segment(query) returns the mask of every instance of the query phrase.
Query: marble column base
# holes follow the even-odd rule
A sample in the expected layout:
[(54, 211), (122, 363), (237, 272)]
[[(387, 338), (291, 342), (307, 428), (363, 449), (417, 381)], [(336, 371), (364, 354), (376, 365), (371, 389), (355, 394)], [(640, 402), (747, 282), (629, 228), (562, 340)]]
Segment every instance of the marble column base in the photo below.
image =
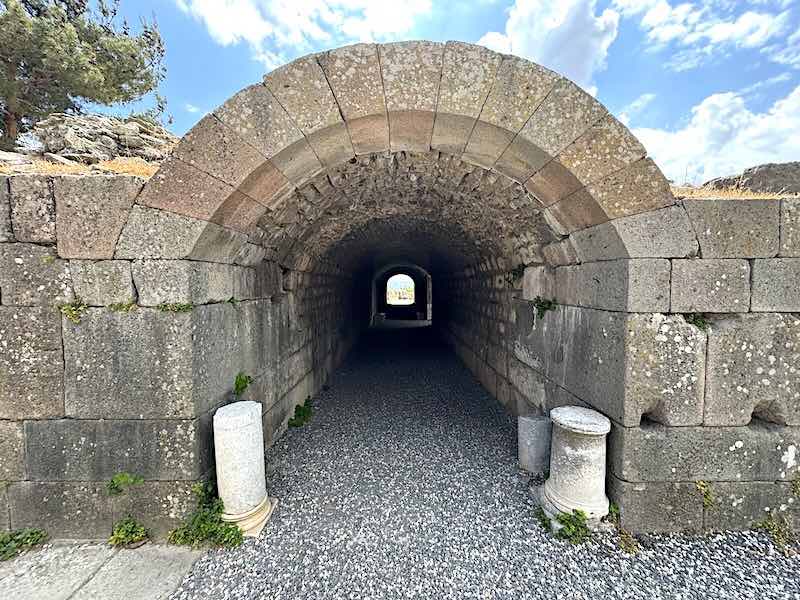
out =
[(233, 514), (223, 513), (222, 520), (226, 522), (237, 524), (242, 531), (244, 536), (249, 537), (256, 537), (260, 534), (273, 512), (278, 503), (277, 498), (273, 498), (265, 497), (263, 501), (257, 506), (251, 510), (240, 514)]

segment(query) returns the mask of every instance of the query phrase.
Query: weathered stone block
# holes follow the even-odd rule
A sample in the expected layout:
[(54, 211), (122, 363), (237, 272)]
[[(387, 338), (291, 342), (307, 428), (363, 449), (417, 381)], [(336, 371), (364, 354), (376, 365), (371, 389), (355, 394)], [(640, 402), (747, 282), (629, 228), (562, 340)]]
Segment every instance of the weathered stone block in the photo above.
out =
[(234, 187), (216, 178), (181, 160), (173, 155), (163, 163), (157, 173), (149, 180), (136, 200), (137, 204), (203, 220), (210, 220), (226, 199), (234, 193)]
[(592, 226), (608, 221), (608, 217), (596, 201), (588, 192), (585, 187), (546, 207), (543, 211), (544, 216), (558, 234), (563, 235), (587, 228), (596, 229)]
[(731, 312), (748, 312), (750, 305), (750, 268), (747, 260), (733, 259), (697, 259), (693, 260), (672, 260), (671, 312), (699, 312), (724, 313)]
[(126, 303), (136, 300), (136, 295), (131, 276), (131, 263), (127, 261), (115, 260), (94, 261), (82, 260), (71, 260), (70, 267), (75, 295), (91, 306), (105, 306), (116, 303)]
[(521, 135), (517, 135), (497, 160), (494, 167), (497, 171), (521, 183), (527, 182), (531, 175), (543, 167), (552, 157)]
[(10, 190), (11, 220), (13, 224), (14, 235), (17, 241), (47, 244), (56, 243), (56, 214), (54, 197), (50, 177), (43, 175), (18, 175), (8, 179)]
[(590, 127), (606, 114), (605, 108), (590, 95), (568, 80), (561, 78), (556, 79), (551, 72), (547, 72), (539, 88), (540, 93), (545, 92), (547, 96), (540, 96), (541, 103), (537, 102), (535, 111), (520, 132), (520, 136), (528, 140), (551, 156), (556, 156), (578, 138)]
[[(290, 181), (296, 185), (303, 184), (324, 170), (322, 164), (307, 140), (304, 138), (287, 147), (272, 158), (270, 162)], [(280, 202), (285, 200), (288, 190), (283, 190), (270, 199), (260, 197), (242, 185), (243, 190), (250, 195), (263, 202), (270, 208), (278, 206)], [(388, 147), (388, 132), (387, 134), (387, 149)]]
[(88, 309), (77, 326), (64, 320), (65, 395), (66, 415), (80, 419), (122, 419), (185, 418), (194, 416), (192, 380), (193, 368), (192, 313), (172, 313), (140, 308), (128, 313), (111, 312), (104, 309)]
[(347, 128), (346, 124), (341, 121), (333, 125), (318, 130), (307, 136), (308, 141), (324, 167), (334, 167), (353, 158), (355, 154)]
[(0, 299), (3, 305), (30, 306), (51, 306), (71, 301), (73, 297), (72, 285), (68, 263), (57, 258), (54, 249), (37, 245), (20, 243), (0, 244)]
[(517, 57), (506, 55), (498, 67), (491, 89), (482, 108), (479, 120), (514, 134), (520, 131), (559, 79), (558, 75), (538, 65)]
[(752, 262), (752, 294), (751, 311), (780, 312), (800, 312), (800, 293), (797, 288), (800, 281), (800, 258), (778, 258), (774, 259), (757, 259)]
[(555, 270), (556, 278), (556, 300), (560, 303), (599, 309), (638, 312), (668, 312), (670, 299), (670, 262), (662, 259), (639, 259), (621, 260), (587, 263), (579, 265), (559, 267)]
[(800, 502), (794, 494), (791, 483), (785, 482), (716, 482), (710, 485), (715, 502), (705, 510), (704, 525), (705, 530), (748, 530), (764, 520), (770, 513), (787, 517), (797, 523), (800, 518)]
[(215, 113), (219, 120), (241, 138), (257, 149), (267, 158), (271, 158), (298, 141), (303, 140), (303, 135), (286, 111), (264, 84), (258, 84), (247, 87), (225, 102)]
[(104, 420), (65, 419), (57, 420), (26, 421), (25, 426), (25, 448), (28, 479), (42, 481), (105, 481), (122, 471), (138, 474), (146, 479), (161, 480), (192, 480), (203, 475), (199, 445), (198, 422), (189, 420)]
[(518, 458), (520, 468), (533, 474), (542, 474), (549, 471), (550, 463), (550, 451), (552, 423), (548, 416), (518, 416)]
[[(672, 206), (666, 208), (616, 219), (572, 234), (571, 238), (581, 261), (606, 260), (623, 257), (640, 258), (655, 258), (688, 257), (696, 255), (698, 248), (697, 240), (686, 213), (681, 206)], [(552, 210), (568, 200), (566, 199), (549, 208)]]
[(596, 123), (571, 145), (558, 155), (557, 161), (569, 171), (584, 185), (593, 183), (643, 158), (646, 153), (644, 148), (625, 126), (611, 116), (607, 116)]
[(683, 204), (691, 219), (699, 240), (702, 258), (743, 258), (772, 257), (778, 255), (780, 228), (780, 200), (736, 200), (726, 199), (724, 200), (685, 200)]
[(744, 315), (713, 321), (709, 331), (708, 354), (708, 372), (705, 401), (705, 424), (715, 426), (748, 424), (753, 415), (766, 420), (793, 425), (800, 425), (800, 349), (800, 320), (796, 315), (786, 314), (760, 315)]
[(58, 231), (58, 253), (61, 258), (106, 259), (113, 258), (115, 246), (137, 195), (142, 190), (143, 180), (137, 177), (116, 175), (112, 176), (63, 176), (54, 178), (53, 183), (56, 207), (56, 224)]
[(523, 299), (528, 300), (533, 300), (537, 297), (545, 299), (551, 299), (555, 297), (555, 271), (552, 267), (544, 266), (533, 266), (525, 268), (523, 278)]
[(463, 150), (472, 131), (474, 124), (491, 89), (502, 56), (483, 47), (459, 42), (448, 42), (445, 47), (436, 118), (431, 145), (433, 148), (448, 152), (459, 153)]
[(10, 200), (10, 178), (5, 176), (0, 176), (0, 243), (14, 241), (13, 232), (11, 223)]
[(341, 115), (333, 93), (315, 56), (305, 56), (280, 67), (271, 72), (264, 77), (264, 83), (285, 109), (302, 132), (307, 136), (316, 131), (341, 122)]
[(489, 169), (493, 167), (495, 163), (515, 137), (513, 133), (489, 123), (478, 120), (475, 124), (468, 142), (466, 146), (462, 157), (464, 161)]
[(577, 252), (571, 239), (568, 238), (563, 240), (546, 245), (542, 250), (544, 257), (549, 265), (554, 266), (561, 266), (573, 264), (578, 262)]
[(174, 149), (172, 156), (204, 173), (237, 188), (251, 173), (265, 162), (266, 157), (244, 141), (214, 115), (210, 114), (206, 116), (185, 135)]
[(355, 154), (362, 155), (386, 151), (390, 149), (390, 140), (388, 115), (382, 114), (359, 118), (347, 121), (347, 126)]
[[(0, 420), (0, 481), (13, 481), (26, 479), (25, 473), (24, 436), (23, 426), (22, 422)], [(2, 511), (2, 505), (0, 505), (0, 511)]]
[(649, 423), (638, 427), (613, 427), (609, 442), (610, 470), (617, 476), (627, 481), (667, 482), (684, 481), (791, 481), (798, 471), (796, 452), (800, 442), (800, 428), (775, 425), (761, 422), (744, 427), (671, 427)]
[(573, 173), (556, 159), (548, 163), (525, 183), (525, 187), (536, 199), (542, 206), (549, 206), (563, 199), (584, 187), (583, 183), (577, 179)]
[(609, 499), (620, 507), (621, 526), (631, 532), (663, 533), (680, 532), (697, 532), (703, 530), (703, 500), (694, 483), (666, 483), (660, 482), (632, 483), (621, 480), (610, 473), (607, 481)]
[(159, 210), (138, 206), (134, 206), (118, 242), (115, 258), (128, 259), (160, 258), (165, 259), (193, 259), (214, 262), (232, 263), (244, 256), (242, 252), (248, 247), (247, 238), (243, 235), (215, 224)]
[[(780, 256), (800, 257), (800, 199), (785, 199), (782, 201), (781, 216), (781, 235)], [(0, 241), (2, 241), (2, 233), (0, 233)], [(3, 201), (0, 198), (0, 207)]]
[(653, 161), (648, 158), (644, 158), (588, 186), (588, 192), (611, 220), (626, 216), (653, 211), (672, 205), (675, 201), (667, 181)]
[(41, 528), (44, 524), (49, 535), (54, 538), (76, 538), (80, 539), (107, 538), (112, 527), (110, 505), (104, 482), (95, 483), (79, 482), (39, 482), (28, 481), (11, 483), (8, 488), (11, 528), (16, 529), (29, 528)]
[(129, 515), (141, 515), (152, 537), (156, 538), (165, 537), (171, 530), (180, 525), (196, 506), (196, 499), (191, 489), (194, 482), (174, 481), (146, 481), (142, 484), (129, 487), (125, 493), (110, 498), (112, 522), (116, 522)]
[(700, 425), (703, 421), (703, 401), (707, 342), (705, 334), (698, 328), (688, 324), (678, 315), (643, 314), (627, 316), (627, 335), (625, 353), (625, 403), (633, 403), (627, 424), (635, 424), (637, 416), (646, 415), (652, 420), (667, 425), (677, 426)]
[(64, 381), (63, 353), (61, 347), (61, 318), (57, 309), (34, 308), (0, 307), (0, 419), (46, 418), (64, 415), (63, 389)]
[(132, 272), (139, 295), (139, 304), (143, 306), (156, 306), (166, 303), (192, 303), (196, 305), (217, 302), (224, 302), (233, 297), (237, 299), (244, 298), (234, 294), (235, 282), (240, 279), (246, 268), (223, 264), (194, 261), (157, 260), (133, 261)]

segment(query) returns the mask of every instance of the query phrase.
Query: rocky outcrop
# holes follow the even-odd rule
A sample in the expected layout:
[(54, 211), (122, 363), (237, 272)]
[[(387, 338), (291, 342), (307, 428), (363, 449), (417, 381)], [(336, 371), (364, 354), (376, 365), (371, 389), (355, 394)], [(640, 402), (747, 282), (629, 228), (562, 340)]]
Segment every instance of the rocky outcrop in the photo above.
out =
[(748, 168), (740, 175), (730, 176), (713, 179), (705, 183), (704, 187), (715, 189), (725, 189), (734, 188), (747, 190), (755, 192), (794, 193), (800, 193), (800, 162), (789, 162), (785, 163), (771, 163)]
[(119, 156), (140, 158), (148, 161), (155, 162), (164, 160), (179, 139), (158, 125), (145, 119), (135, 117), (126, 119), (97, 115), (72, 115), (55, 113), (35, 125), (34, 134), (42, 143), (44, 152), (60, 156), (70, 160), (88, 164), (114, 159)]

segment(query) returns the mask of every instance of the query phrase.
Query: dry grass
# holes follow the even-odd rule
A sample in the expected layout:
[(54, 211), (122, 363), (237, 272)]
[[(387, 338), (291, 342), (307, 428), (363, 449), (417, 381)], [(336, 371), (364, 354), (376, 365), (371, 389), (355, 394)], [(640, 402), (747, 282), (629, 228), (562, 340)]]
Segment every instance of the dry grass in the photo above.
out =
[(157, 171), (160, 165), (156, 163), (150, 163), (139, 158), (119, 157), (109, 161), (103, 161), (91, 166), (78, 163), (72, 164), (61, 164), (38, 158), (34, 158), (31, 164), (20, 166), (0, 165), (0, 174), (7, 175), (26, 173), (32, 174), (59, 175), (103, 173), (134, 175), (148, 179)]
[(745, 189), (733, 187), (717, 189), (702, 187), (680, 186), (671, 186), (672, 193), (676, 198), (699, 199), (751, 199), (755, 200), (764, 199), (771, 199), (794, 198), (800, 197), (800, 194), (793, 194), (769, 192), (757, 192)]
[(135, 175), (145, 178), (150, 178), (159, 168), (161, 164), (147, 162), (139, 158), (118, 157), (110, 161), (106, 161), (102, 162), (97, 165), (100, 169), (111, 172), (121, 174)]

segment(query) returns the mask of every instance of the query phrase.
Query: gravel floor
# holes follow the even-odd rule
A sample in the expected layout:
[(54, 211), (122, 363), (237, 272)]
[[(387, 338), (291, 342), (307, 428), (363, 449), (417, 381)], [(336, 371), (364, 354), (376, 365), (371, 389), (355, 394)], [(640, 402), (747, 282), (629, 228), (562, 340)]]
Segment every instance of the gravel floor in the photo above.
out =
[(332, 378), (329, 389), (317, 398), (311, 424), (288, 432), (268, 453), (268, 486), (281, 503), (261, 537), (231, 551), (212, 551), (198, 562), (171, 599), (409, 598), (710, 599), (800, 599), (800, 557), (784, 558), (763, 534), (739, 533), (704, 537), (649, 536), (648, 548), (632, 556), (617, 550), (613, 534), (600, 535), (581, 547), (551, 538), (536, 524), (527, 479), (517, 470), (515, 424), (450, 352), (419, 342), (425, 331), (385, 333), (403, 344), (371, 343), (361, 347)]

